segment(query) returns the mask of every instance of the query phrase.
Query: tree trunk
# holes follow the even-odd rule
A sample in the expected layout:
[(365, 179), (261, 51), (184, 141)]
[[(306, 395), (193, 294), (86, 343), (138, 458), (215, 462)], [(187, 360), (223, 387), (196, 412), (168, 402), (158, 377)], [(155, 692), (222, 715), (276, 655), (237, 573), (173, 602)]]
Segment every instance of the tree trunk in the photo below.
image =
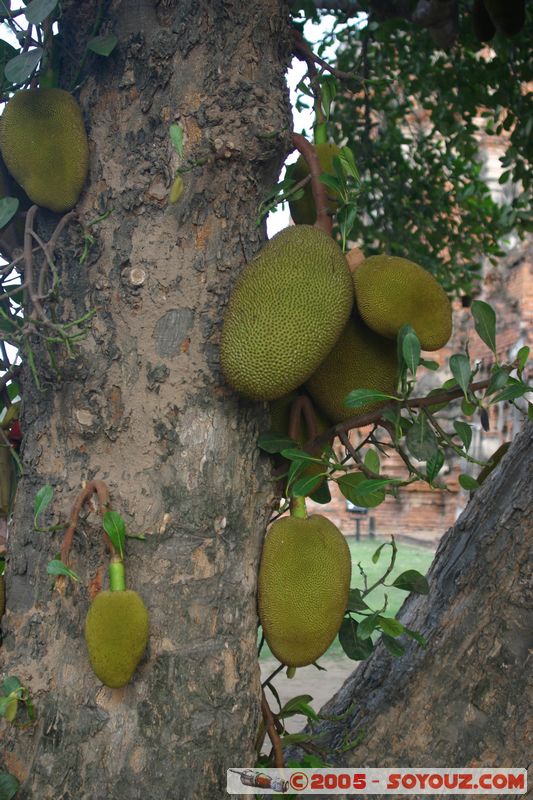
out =
[[(322, 709), (325, 715), (345, 715), (337, 722), (325, 722), (314, 728), (321, 751), (338, 754), (327, 760), (336, 765), (378, 767), (455, 767), (474, 766), (527, 767), (531, 759), (531, 669), (527, 658), (533, 644), (532, 542), (533, 524), (533, 425), (528, 423), (496, 470), (475, 493), (464, 512), (442, 540), (429, 574), (430, 594), (425, 596), (410, 595), (399, 616), (404, 625), (423, 634), (429, 642), (425, 650), (411, 643), (404, 658), (394, 659), (382, 646), (352, 674), (334, 698)], [(361, 736), (359, 747), (342, 753), (337, 749)]]
[[(84, 225), (110, 210), (110, 215), (89, 229), (96, 239), (86, 263), (80, 265), (81, 237), (78, 225), (70, 225), (58, 251), (63, 311), (71, 319), (94, 307), (98, 313), (75, 361), (61, 358), (58, 378), (36, 343), (35, 350), (44, 391), (38, 391), (27, 369), (23, 380), (24, 475), (18, 489), (7, 571), (7, 612), (2, 621), (4, 640), (0, 651), (2, 674), (16, 675), (30, 690), (37, 713), (36, 723), (22, 728), (2, 722), (1, 766), (21, 780), (18, 798), (114, 798), (211, 798), (224, 796), (227, 766), (253, 763), (253, 743), (260, 713), (259, 672), (256, 657), (256, 569), (272, 490), (269, 463), (254, 446), (265, 412), (260, 405), (242, 401), (226, 387), (219, 371), (218, 334), (228, 293), (243, 266), (261, 247), (265, 229), (256, 225), (257, 210), (265, 190), (275, 182), (287, 148), (290, 114), (284, 75), (290, 50), (287, 8), (283, 0), (249, 0), (245, 3), (219, 0), (111, 1), (101, 32), (115, 31), (120, 43), (108, 59), (89, 56), (82, 74), (80, 101), (85, 114), (91, 150), (90, 179), (77, 210)], [(90, 668), (82, 633), (92, 579), (106, 561), (98, 517), (84, 514), (75, 536), (71, 565), (82, 576), (81, 584), (69, 583), (64, 596), (53, 590), (45, 565), (58, 554), (62, 533), (36, 533), (33, 524), (33, 499), (41, 486), (52, 483), (56, 492), (47, 523), (66, 519), (83, 480), (103, 479), (110, 488), (112, 507), (126, 518), (130, 532), (146, 532), (146, 541), (127, 540), (127, 584), (143, 596), (150, 613), (150, 646), (131, 684), (123, 689), (105, 689)], [(62, 35), (69, 57), (81, 58), (101, 2), (63, 2)], [(185, 193), (174, 207), (167, 200), (179, 158), (170, 141), (169, 124), (180, 123), (185, 133), (184, 162), (200, 164), (184, 175)], [(67, 60), (61, 83), (68, 85), (73, 73)], [(39, 214), (41, 225), (51, 224), (44, 211)]]

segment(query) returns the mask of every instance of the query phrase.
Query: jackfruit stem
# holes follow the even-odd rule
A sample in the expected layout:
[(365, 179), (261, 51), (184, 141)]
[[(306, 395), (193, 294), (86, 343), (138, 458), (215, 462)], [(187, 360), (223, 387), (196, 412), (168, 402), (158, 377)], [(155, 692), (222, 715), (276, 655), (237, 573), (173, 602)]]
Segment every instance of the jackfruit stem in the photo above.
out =
[(286, 674), (287, 678), (291, 679), (295, 677), (296, 671), (296, 667), (290, 666), (287, 669)]
[(125, 576), (125, 570), (123, 561), (118, 557), (113, 557), (109, 565), (109, 569), (110, 591), (125, 591), (126, 587)]
[(305, 501), (305, 497), (300, 496), (290, 498), (290, 515), (295, 518), (304, 519), (308, 518)]

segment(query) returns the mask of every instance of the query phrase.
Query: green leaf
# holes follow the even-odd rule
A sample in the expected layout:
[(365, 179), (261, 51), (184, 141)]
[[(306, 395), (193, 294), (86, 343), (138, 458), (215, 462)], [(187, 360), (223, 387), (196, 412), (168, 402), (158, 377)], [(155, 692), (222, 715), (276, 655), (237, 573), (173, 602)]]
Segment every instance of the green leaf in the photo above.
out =
[(171, 124), (169, 129), (171, 141), (176, 151), (180, 157), (183, 155), (184, 145), (184, 134), (183, 129), (180, 125), (173, 123), (175, 124)]
[(493, 397), (490, 402), (493, 404), (504, 401), (508, 401), (518, 399), (528, 392), (533, 391), (531, 387), (519, 381), (509, 378), (510, 384), (499, 394)]
[(359, 641), (363, 641), (369, 638), (375, 629), (378, 627), (379, 616), (376, 612), (371, 615), (366, 617), (361, 621), (359, 623), (357, 629), (357, 637)]
[(376, 450), (372, 449), (368, 449), (365, 454), (364, 461), (365, 466), (371, 471), (379, 475), (380, 469), (380, 459), (378, 454)]
[(397, 619), (388, 617), (378, 616), (379, 628), (386, 634), (391, 637), (395, 638), (403, 634), (405, 630), (404, 626)]
[(22, 688), (20, 681), (16, 676), (10, 676), (3, 681), (2, 686), (2, 695), (8, 695)]
[(450, 369), (453, 375), (455, 380), (466, 396), (471, 378), (471, 370), (469, 358), (463, 354), (455, 354), (450, 357), (449, 362)]
[(259, 436), (257, 442), (257, 446), (262, 450), (268, 453), (273, 454), (279, 453), (284, 450), (294, 447), (294, 441), (285, 434), (270, 431)]
[(19, 206), (19, 200), (15, 198), (6, 196), (0, 199), (0, 229), (6, 226), (16, 214)]
[(427, 647), (427, 640), (419, 633), (408, 628), (404, 629), (405, 634), (416, 641), (420, 645), (423, 647)]
[(471, 310), (475, 321), (475, 329), (481, 339), (491, 350), (496, 355), (496, 315), (494, 309), (486, 302), (479, 300), (475, 300), (472, 304)]
[(24, 14), (28, 22), (34, 25), (38, 25), (46, 19), (56, 7), (58, 3), (58, 0), (33, 0), (25, 9)]
[(509, 374), (507, 370), (502, 368), (496, 368), (492, 373), (489, 384), (486, 390), (486, 395), (490, 395), (503, 388), (507, 383), (509, 378)]
[(29, 78), (34, 71), (43, 55), (43, 50), (40, 46), (20, 54), (9, 60), (5, 66), (4, 73), (6, 78), (10, 83), (17, 84), (22, 84)]
[(317, 488), (323, 479), (324, 475), (317, 474), (319, 475), (308, 475), (299, 479), (292, 484), (290, 494), (294, 497), (305, 497), (311, 495)]
[(52, 500), (54, 491), (52, 485), (45, 485), (39, 489), (34, 501), (34, 523), (37, 524), (38, 517), (42, 515)]
[(473, 491), (479, 488), (479, 482), (470, 475), (464, 473), (459, 475), (458, 480), (459, 483), (462, 488), (468, 491)]
[(387, 650), (395, 657), (400, 657), (404, 655), (405, 651), (405, 647), (398, 642), (393, 638), (383, 633), (381, 639)]
[(322, 105), (326, 118), (329, 118), (331, 107), (338, 90), (338, 85), (336, 79), (331, 75), (323, 76), (320, 81), (321, 87), (320, 85)]
[(472, 431), (471, 426), (464, 422), (456, 420), (455, 419), (453, 424), (456, 432), (459, 437), (464, 445), (466, 452), (469, 448), (472, 440)]
[(529, 355), (531, 349), (527, 346), (522, 346), (519, 350), (516, 356), (517, 366), (520, 373), (523, 370), (527, 362)]
[[(344, 497), (355, 505), (363, 507), (372, 508), (381, 504), (385, 499), (385, 492), (381, 486), (375, 488), (369, 487), (370, 481), (367, 481), (364, 476), (359, 473), (351, 473), (337, 478), (337, 483)], [(365, 485), (365, 490), (361, 491), (359, 487)]]
[(343, 187), (339, 180), (335, 177), (327, 173), (322, 173), (319, 177), (321, 183), (322, 183), (332, 190), (335, 193), (340, 193)]
[(101, 56), (108, 57), (117, 45), (118, 39), (116, 35), (110, 32), (109, 34), (96, 36), (89, 40), (87, 44), (87, 49)]
[(346, 655), (352, 660), (357, 661), (362, 661), (368, 658), (371, 654), (373, 650), (373, 643), (371, 638), (361, 641), (357, 636), (357, 622), (350, 617), (345, 617), (343, 621), (338, 635), (341, 646)]
[(124, 550), (126, 534), (126, 528), (124, 520), (118, 512), (112, 511), (107, 511), (103, 516), (103, 526), (113, 545), (118, 552), (122, 559), (124, 555)]
[(438, 445), (436, 437), (425, 416), (420, 415), (407, 433), (406, 438), (406, 444), (411, 454), (419, 461), (429, 461), (437, 456), (438, 449)]
[(348, 408), (356, 409), (367, 404), (389, 400), (401, 400), (398, 397), (371, 389), (358, 389), (350, 392), (345, 398), (344, 403)]
[(72, 570), (68, 567), (59, 559), (56, 559), (49, 562), (47, 566), (47, 573), (51, 575), (63, 575), (69, 577), (73, 580), (80, 581), (80, 577)]
[(430, 459), (426, 463), (426, 472), (429, 483), (433, 483), (445, 462), (445, 456), (442, 450), (438, 449), (435, 455)]
[(18, 698), (15, 696), (10, 696), (6, 697), (0, 697), (0, 717), (2, 717), (9, 723), (13, 722), (16, 717), (18, 709)]
[(0, 774), (0, 800), (11, 800), (15, 797), (20, 785), (19, 781), (14, 776), (7, 772), (2, 771)]
[(355, 158), (352, 151), (347, 145), (341, 148), (338, 156), (341, 162), (344, 172), (352, 177), (359, 182), (360, 178), (359, 172), (356, 165)]
[(5, 68), (8, 62), (18, 55), (18, 50), (5, 41), (0, 40), (0, 91), (3, 93), (9, 86), (10, 82), (5, 80)]
[(352, 612), (365, 611), (369, 608), (362, 598), (360, 589), (355, 588), (350, 590), (348, 600), (347, 606), (347, 610)]
[(416, 570), (407, 570), (399, 575), (394, 581), (392, 585), (394, 587), (406, 591), (426, 595), (429, 593), (429, 585), (427, 579), (421, 573)]
[(281, 455), (288, 460), (295, 461), (300, 461), (313, 463), (322, 465), (322, 461), (321, 459), (311, 455), (305, 451), (293, 447), (281, 450)]
[(420, 358), (420, 362), (419, 360), (420, 365), (432, 371), (435, 371), (439, 369), (440, 365), (437, 361)]
[(402, 356), (405, 363), (412, 374), (415, 375), (420, 361), (421, 348), (419, 340), (415, 332), (411, 329), (402, 337)]
[(390, 544), (386, 542), (385, 542), (378, 547), (372, 555), (371, 559), (372, 563), (376, 564), (378, 562), (381, 555), (382, 550)]
[(477, 407), (476, 405), (470, 402), (463, 397), (461, 404), (461, 408), (462, 412), (465, 416), (471, 416), (474, 414)]
[(310, 719), (317, 721), (319, 719), (318, 715), (308, 703), (313, 699), (310, 695), (302, 695), (297, 697), (292, 698), (284, 705), (279, 714), (279, 717), (284, 719), (299, 714), (303, 715)]
[(327, 480), (324, 480), (322, 484), (315, 490), (309, 496), (312, 501), (323, 505), (328, 504), (331, 500), (331, 494), (329, 489)]

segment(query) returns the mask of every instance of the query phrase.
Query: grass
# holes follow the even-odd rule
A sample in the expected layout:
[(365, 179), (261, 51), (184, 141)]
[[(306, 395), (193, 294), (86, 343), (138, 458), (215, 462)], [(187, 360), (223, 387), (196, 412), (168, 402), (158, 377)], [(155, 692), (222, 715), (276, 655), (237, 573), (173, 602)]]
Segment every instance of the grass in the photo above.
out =
[[(378, 537), (374, 539), (364, 538), (357, 543), (354, 537), (348, 537), (348, 542), (352, 556), (352, 587), (363, 589), (363, 580), (358, 567), (359, 562), (366, 573), (369, 586), (373, 584), (385, 571), (390, 562), (391, 547), (384, 547), (376, 564), (372, 563), (372, 555), (380, 545), (391, 540)], [(397, 543), (398, 551), (394, 570), (388, 578), (386, 583), (392, 583), (399, 574), (407, 570), (413, 569), (425, 575), (433, 561), (434, 550), (426, 547), (422, 547), (406, 543)], [(384, 615), (392, 617), (396, 615), (407, 596), (407, 592), (397, 589), (380, 586), (365, 599), (374, 610), (382, 609), (387, 594), (387, 607)], [(337, 638), (321, 659), (345, 657)], [(265, 642), (261, 652), (261, 659), (274, 658)]]

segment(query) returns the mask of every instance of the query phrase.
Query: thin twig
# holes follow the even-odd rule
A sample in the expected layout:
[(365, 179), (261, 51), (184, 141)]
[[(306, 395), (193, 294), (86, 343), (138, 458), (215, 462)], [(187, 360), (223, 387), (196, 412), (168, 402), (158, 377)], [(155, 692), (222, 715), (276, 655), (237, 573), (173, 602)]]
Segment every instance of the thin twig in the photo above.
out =
[(328, 203), (326, 187), (320, 180), (320, 176), (323, 171), (315, 147), (300, 134), (292, 133), (292, 142), (294, 146), (303, 156), (308, 166), (311, 177), (311, 186), (316, 209), (316, 221), (314, 226), (322, 230), (330, 236), (332, 232), (332, 221), (328, 211)]
[[(97, 494), (99, 504), (98, 511), (101, 516), (109, 509), (110, 503), (109, 492), (107, 486), (103, 481), (97, 480), (92, 480), (87, 483), (76, 499), (69, 518), (69, 525), (65, 533), (60, 553), (61, 555), (61, 560), (65, 565), (69, 566), (69, 556), (75, 531), (78, 521), (79, 515), (84, 504), (88, 503), (94, 494)], [(105, 534), (106, 539), (113, 555), (116, 555), (116, 551), (109, 537)]]
[(272, 712), (268, 703), (264, 689), (262, 687), (261, 692), (261, 708), (266, 729), (271, 742), (274, 756), (274, 764), (276, 768), (284, 768), (285, 764), (280, 736), (276, 729), (276, 723)]
[(301, 34), (297, 29), (293, 29), (292, 33), (294, 42), (294, 52), (295, 56), (309, 65), (309, 63), (319, 64), (322, 68), (341, 80), (347, 80), (356, 79), (355, 74), (336, 69), (318, 55), (314, 54), (310, 47)]

